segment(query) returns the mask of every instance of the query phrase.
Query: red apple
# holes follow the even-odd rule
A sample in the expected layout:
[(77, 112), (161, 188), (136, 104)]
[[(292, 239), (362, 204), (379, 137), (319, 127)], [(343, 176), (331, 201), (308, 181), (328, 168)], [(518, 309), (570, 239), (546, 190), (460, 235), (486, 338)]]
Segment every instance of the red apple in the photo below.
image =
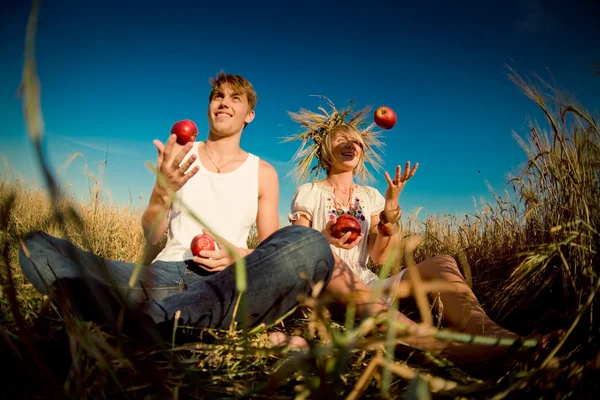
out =
[(195, 123), (191, 120), (182, 120), (177, 122), (173, 125), (171, 129), (171, 133), (177, 135), (177, 143), (181, 145), (185, 145), (186, 143), (195, 141), (196, 137), (198, 134), (198, 129)]
[(397, 117), (394, 111), (390, 108), (386, 106), (381, 106), (374, 112), (374, 121), (380, 128), (388, 130), (394, 127), (397, 121)]
[(216, 249), (215, 242), (211, 238), (211, 237), (206, 234), (199, 234), (192, 239), (190, 247), (191, 251), (194, 256), (199, 257), (199, 253), (203, 250), (209, 250), (213, 251)]
[(340, 238), (350, 231), (351, 234), (345, 243), (349, 244), (354, 242), (361, 233), (361, 225), (357, 218), (349, 214), (343, 214), (337, 218), (336, 223), (332, 226), (331, 230), (332, 236), (339, 239)]

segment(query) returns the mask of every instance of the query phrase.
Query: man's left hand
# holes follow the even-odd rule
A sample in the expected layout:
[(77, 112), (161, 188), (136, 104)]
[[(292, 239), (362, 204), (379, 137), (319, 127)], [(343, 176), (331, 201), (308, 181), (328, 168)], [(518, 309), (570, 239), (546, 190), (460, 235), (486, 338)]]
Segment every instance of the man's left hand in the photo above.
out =
[[(247, 250), (239, 248), (233, 245), (223, 238), (219, 237), (204, 229), (203, 228), (203, 233), (207, 235), (218, 244), (218, 249), (213, 251), (209, 250), (204, 250), (199, 253), (199, 256), (194, 256), (193, 261), (200, 267), (208, 271), (213, 272), (221, 271), (234, 263), (238, 259), (246, 255), (247, 255)], [(228, 252), (227, 247), (232, 248), (234, 253), (234, 257)]]

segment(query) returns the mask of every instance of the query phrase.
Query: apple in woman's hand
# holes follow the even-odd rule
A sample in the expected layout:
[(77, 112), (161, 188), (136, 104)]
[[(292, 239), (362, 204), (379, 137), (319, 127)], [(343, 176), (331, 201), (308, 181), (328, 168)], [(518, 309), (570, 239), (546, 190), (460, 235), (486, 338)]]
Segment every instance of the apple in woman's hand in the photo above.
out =
[(332, 236), (339, 239), (344, 236), (347, 232), (351, 232), (351, 236), (347, 239), (346, 244), (349, 244), (355, 241), (362, 232), (361, 225), (357, 218), (349, 214), (343, 214), (337, 218), (336, 223), (332, 226), (331, 231)]
[(212, 238), (206, 234), (203, 233), (196, 236), (192, 239), (190, 247), (191, 251), (194, 256), (199, 257), (200, 252), (204, 250), (208, 250), (213, 251), (216, 249), (216, 245)]
[(396, 123), (397, 117), (394, 111), (390, 108), (386, 106), (381, 106), (374, 112), (374, 121), (380, 128), (388, 130), (392, 128)]
[(198, 134), (198, 129), (195, 123), (191, 120), (182, 120), (177, 122), (173, 125), (171, 129), (171, 133), (177, 135), (177, 143), (181, 145), (185, 145), (186, 143), (195, 141)]

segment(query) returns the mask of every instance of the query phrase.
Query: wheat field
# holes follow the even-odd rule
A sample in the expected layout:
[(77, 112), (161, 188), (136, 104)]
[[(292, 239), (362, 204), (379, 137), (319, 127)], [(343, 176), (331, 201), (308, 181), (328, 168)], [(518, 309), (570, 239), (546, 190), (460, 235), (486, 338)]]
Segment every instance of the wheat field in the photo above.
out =
[[(600, 201), (600, 132), (597, 118), (536, 76), (533, 82), (508, 68), (508, 78), (543, 111), (544, 121), (531, 121), (527, 137), (515, 136), (528, 163), (510, 180), (504, 193), (494, 193), (494, 202), (480, 205), (464, 217), (445, 215), (405, 215), (393, 257), (384, 265), (370, 265), (383, 276), (397, 272), (401, 266), (438, 254), (450, 254), (458, 260), (463, 273), (489, 315), (505, 327), (523, 335), (564, 329), (565, 333), (550, 351), (539, 358), (524, 350), (494, 365), (460, 368), (415, 348), (408, 356), (397, 354), (392, 339), (371, 334), (389, 321), (385, 315), (343, 323), (331, 319), (320, 300), (309, 296), (300, 301), (312, 311), (300, 307), (275, 324), (241, 331), (235, 325), (226, 330), (192, 330), (193, 340), (183, 343), (151, 343), (112, 326), (101, 326), (78, 317), (64, 300), (42, 297), (21, 275), (17, 255), (25, 234), (38, 229), (70, 241), (105, 258), (147, 264), (165, 243), (149, 247), (143, 237), (139, 212), (127, 206), (114, 206), (102, 193), (102, 179), (89, 175), (91, 189), (87, 201), (75, 201), (49, 171), (42, 148), (43, 121), (39, 99), (39, 87), (33, 55), (37, 9), (33, 8), (26, 41), (23, 95), (25, 120), (49, 190), (27, 188), (22, 182), (9, 179), (10, 166), (6, 166), (0, 184), (0, 359), (4, 366), (0, 379), (0, 398), (141, 398), (145, 399), (212, 398), (438, 398), (591, 398), (598, 391), (600, 306), (596, 295), (599, 287)], [(269, 345), (269, 334), (279, 331), (304, 337), (310, 346), (307, 352)], [(411, 278), (405, 300), (421, 300), (421, 284)], [(428, 334), (464, 340), (439, 324), (427, 330)], [(251, 248), (258, 244), (255, 231), (248, 241)], [(416, 307), (417, 318), (430, 311)], [(436, 301), (434, 288), (428, 300)]]
[[(90, 175), (91, 189), (87, 201), (75, 201), (71, 196), (53, 197), (49, 191), (28, 188), (8, 178), (9, 170), (5, 169), (0, 186), (0, 243), (2, 250), (0, 306), (1, 358), (14, 374), (3, 375), (2, 395), (87, 397), (168, 398), (244, 397), (319, 398), (329, 392), (340, 398), (403, 396), (415, 398), (431, 395), (498, 398), (518, 396), (584, 397), (598, 385), (591, 377), (600, 369), (597, 337), (599, 329), (598, 300), (594, 297), (598, 289), (599, 166), (600, 136), (597, 120), (585, 111), (563, 101), (558, 91), (546, 92), (521, 77), (509, 70), (511, 80), (542, 109), (547, 121), (531, 122), (529, 137), (516, 137), (529, 161), (520, 173), (512, 178), (505, 193), (494, 195), (496, 202), (482, 205), (463, 218), (446, 215), (404, 215), (395, 258), (385, 265), (370, 266), (380, 273), (395, 273), (411, 256), (416, 262), (437, 254), (450, 254), (458, 260), (465, 276), (489, 314), (507, 328), (524, 335), (534, 332), (544, 333), (560, 328), (569, 332), (545, 361), (518, 356), (490, 375), (460, 370), (444, 360), (402, 359), (371, 348), (363, 342), (347, 340), (365, 333), (363, 324), (348, 329), (319, 312), (290, 318), (272, 327), (259, 326), (246, 335), (238, 330), (196, 332), (197, 341), (171, 349), (176, 355), (150, 351), (95, 324), (78, 320), (37, 293), (20, 273), (17, 257), (21, 237), (34, 230), (43, 230), (55, 236), (69, 238), (74, 243), (105, 258), (147, 264), (164, 244), (164, 240), (152, 249), (146, 246), (138, 212), (130, 207), (113, 205), (102, 193), (102, 180)], [(277, 330), (307, 338), (312, 350), (306, 353), (268, 346), (268, 334)], [(249, 247), (257, 246), (255, 230), (248, 241)], [(419, 245), (410, 249), (405, 245), (417, 237)], [(135, 354), (123, 351), (123, 344), (135, 347)]]

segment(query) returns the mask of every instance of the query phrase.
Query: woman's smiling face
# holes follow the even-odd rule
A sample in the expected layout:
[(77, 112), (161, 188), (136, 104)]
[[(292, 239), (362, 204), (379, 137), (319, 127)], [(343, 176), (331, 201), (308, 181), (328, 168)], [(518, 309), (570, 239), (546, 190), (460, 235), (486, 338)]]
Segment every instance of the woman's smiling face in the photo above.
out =
[(333, 159), (332, 162), (332, 170), (343, 171), (353, 170), (358, 166), (362, 159), (363, 151), (360, 141), (355, 138), (348, 131), (340, 130), (332, 134), (334, 135), (331, 140), (331, 147)]

